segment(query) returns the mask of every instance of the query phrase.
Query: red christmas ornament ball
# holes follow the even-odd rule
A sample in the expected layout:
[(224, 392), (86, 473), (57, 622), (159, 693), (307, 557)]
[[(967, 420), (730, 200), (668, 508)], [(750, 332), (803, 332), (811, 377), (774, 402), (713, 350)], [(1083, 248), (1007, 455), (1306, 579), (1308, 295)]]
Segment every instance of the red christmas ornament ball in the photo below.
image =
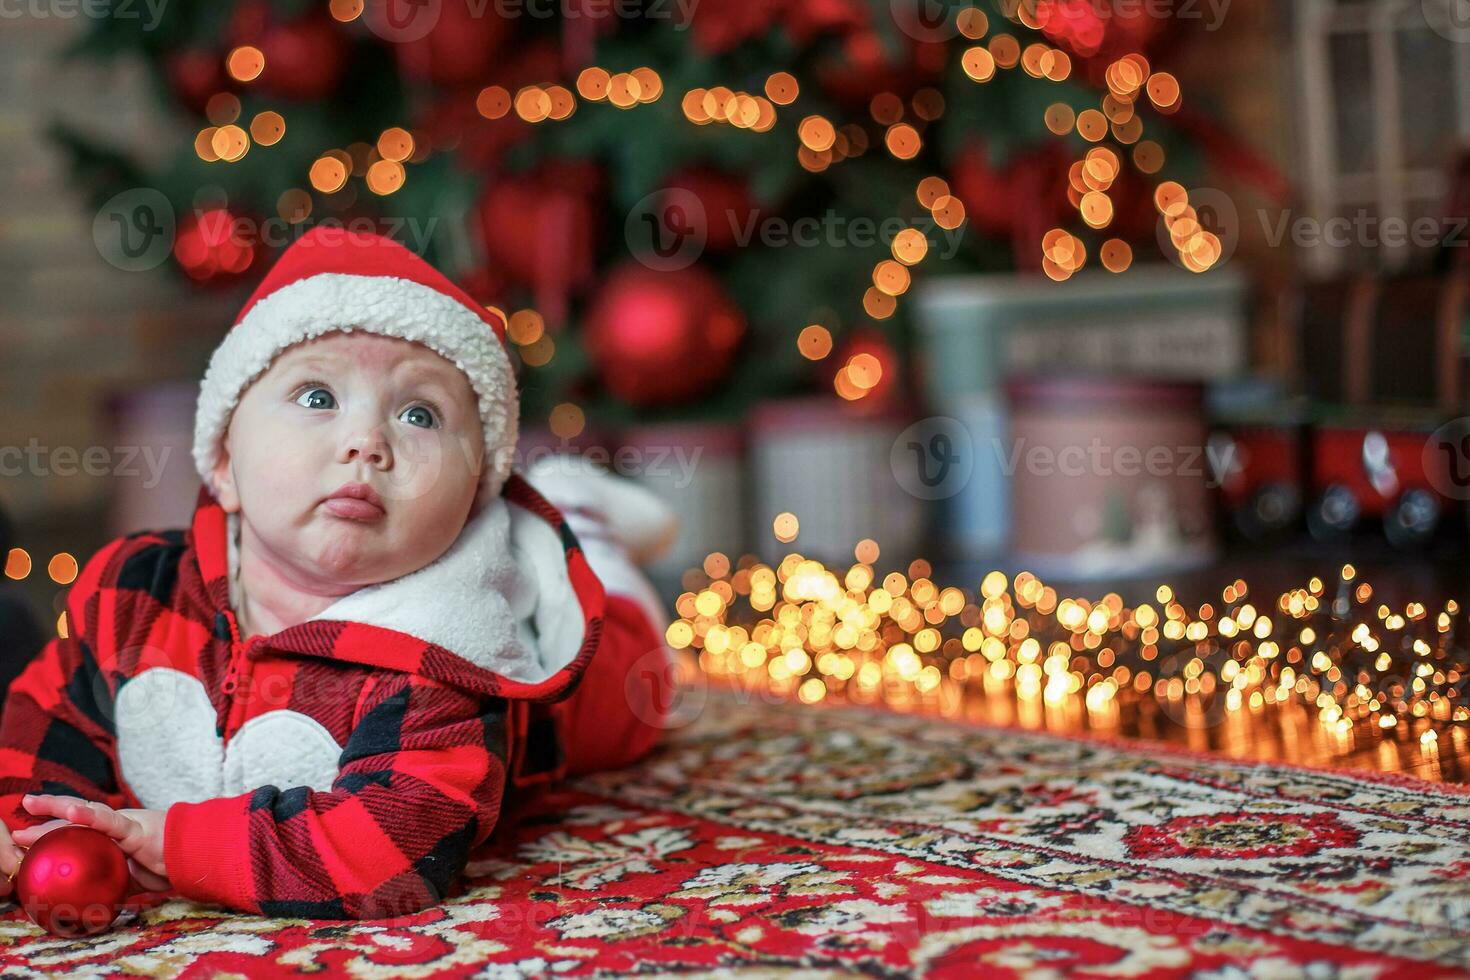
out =
[(225, 207), (201, 212), (195, 219), (183, 224), (176, 237), (173, 250), (175, 258), (186, 273), (193, 279), (202, 283), (225, 284), (245, 274), (254, 265), (259, 253), (256, 243), (244, 233), (244, 227), (236, 216)]
[(1039, 223), (1050, 227), (1065, 220), (1068, 208), (1067, 192), (1069, 159), (1061, 142), (1054, 142), (1018, 153), (1003, 167), (992, 164), (984, 142), (976, 139), (960, 151), (950, 175), (953, 192), (963, 203), (971, 225), (985, 235), (996, 238), (1012, 237), (1020, 229)]
[(477, 207), (487, 253), (509, 280), (534, 287), (577, 288), (589, 281), (593, 272), (599, 176), (591, 165), (565, 161), (551, 161), (532, 175), (509, 176), (491, 183)]
[(178, 51), (168, 56), (164, 61), (165, 72), (173, 92), (180, 103), (193, 111), (203, 113), (211, 97), (227, 88), (230, 82), (223, 69), (223, 55), (215, 50), (190, 48)]
[(16, 899), (31, 920), (53, 935), (73, 938), (101, 933), (109, 927), (123, 905), (129, 890), (130, 874), (125, 854), (110, 837), (92, 828), (74, 825), (61, 827), (43, 834), (26, 853), (14, 880)]
[(612, 272), (588, 314), (585, 334), (587, 350), (607, 388), (620, 399), (639, 406), (676, 404), (690, 399), (725, 375), (744, 331), (744, 320), (713, 275), (698, 266), (672, 271), (657, 271), (631, 262)]
[(266, 66), (258, 84), (264, 91), (286, 98), (302, 101), (320, 100), (333, 92), (345, 69), (347, 52), (346, 38), (329, 16), (305, 17), (267, 27), (258, 42)]
[(703, 230), (705, 246), (709, 251), (723, 251), (740, 242), (742, 235), (753, 229), (752, 222), (758, 215), (744, 178), (707, 168), (694, 168), (682, 172), (667, 182), (658, 209), (660, 213), (683, 203), (678, 192), (693, 196), (699, 205), (687, 219), (695, 223), (696, 230)]
[[(433, 25), (424, 36), (401, 40), (393, 46), (401, 69), (412, 80), (444, 86), (468, 85), (482, 82), (505, 58), (505, 48), (514, 33), (514, 20), (498, 12), (498, 7), (481, 4), (478, 8), (465, 0), (446, 0), (438, 9)], [(413, 24), (416, 17), (422, 19), (423, 0), (384, 0), (374, 12), (388, 25)]]

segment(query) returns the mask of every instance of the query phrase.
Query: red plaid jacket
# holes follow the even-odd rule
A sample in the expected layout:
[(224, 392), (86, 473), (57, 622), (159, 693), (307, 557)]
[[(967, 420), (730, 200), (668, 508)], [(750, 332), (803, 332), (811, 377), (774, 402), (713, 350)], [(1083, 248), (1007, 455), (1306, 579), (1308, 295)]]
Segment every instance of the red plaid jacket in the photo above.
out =
[(27, 792), (71, 794), (120, 807), (166, 808), (165, 852), (170, 883), (184, 897), (273, 916), (370, 919), (414, 911), (446, 897), (472, 850), (494, 830), (506, 792), (583, 771), (624, 765), (648, 751), (659, 733), (660, 631), (637, 601), (605, 592), (561, 514), (517, 473), (507, 483), (503, 500), (546, 521), (560, 545), (559, 579), (540, 571), (543, 595), (575, 596), (579, 610), (552, 610), (542, 624), (570, 623), (574, 652), (547, 677), (516, 680), (411, 634), (358, 621), (316, 619), (268, 635), (242, 638), (229, 599), (226, 515), (208, 491), (202, 490), (190, 530), (138, 533), (111, 542), (86, 564), (68, 596), (67, 636), (53, 640), (12, 686), (0, 718), (0, 816), (11, 829), (40, 822), (20, 808)]

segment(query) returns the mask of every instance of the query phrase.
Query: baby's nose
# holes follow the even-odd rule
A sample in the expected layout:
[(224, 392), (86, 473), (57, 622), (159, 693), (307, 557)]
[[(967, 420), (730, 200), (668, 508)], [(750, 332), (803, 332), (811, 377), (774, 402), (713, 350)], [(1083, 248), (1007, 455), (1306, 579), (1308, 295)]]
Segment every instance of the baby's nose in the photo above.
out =
[(375, 466), (383, 466), (391, 463), (392, 455), (387, 441), (380, 428), (375, 427), (364, 431), (360, 431), (348, 439), (345, 455), (346, 461), (363, 461)]

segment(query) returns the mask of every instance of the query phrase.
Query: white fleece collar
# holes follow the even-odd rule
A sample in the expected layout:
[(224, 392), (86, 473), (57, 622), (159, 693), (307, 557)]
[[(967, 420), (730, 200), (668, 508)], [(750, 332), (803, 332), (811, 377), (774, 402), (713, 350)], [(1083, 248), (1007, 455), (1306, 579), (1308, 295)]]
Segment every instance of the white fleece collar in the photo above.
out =
[[(338, 600), (310, 620), (345, 620), (396, 630), (455, 653), (471, 663), (517, 682), (538, 683), (574, 660), (583, 639), (583, 614), (566, 566), (566, 553), (557, 533), (545, 519), (498, 496), (467, 524), (449, 550), (433, 563), (397, 579), (360, 589)], [(231, 606), (238, 610), (238, 514), (227, 514), (227, 544)]]

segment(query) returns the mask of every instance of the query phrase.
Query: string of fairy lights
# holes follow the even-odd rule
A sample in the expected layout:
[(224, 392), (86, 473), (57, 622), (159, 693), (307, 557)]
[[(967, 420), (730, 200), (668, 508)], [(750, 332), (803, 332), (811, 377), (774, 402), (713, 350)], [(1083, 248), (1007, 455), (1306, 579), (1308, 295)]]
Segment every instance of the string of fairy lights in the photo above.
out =
[[(1152, 696), (1165, 703), (1215, 706), (1223, 716), (1292, 701), (1307, 705), (1329, 732), (1343, 736), (1362, 723), (1386, 730), (1423, 718), (1420, 746), (1429, 752), (1439, 739), (1435, 724), (1470, 721), (1464, 694), (1470, 656), (1456, 636), (1459, 603), (1450, 599), (1438, 613), (1415, 601), (1398, 610), (1374, 599), (1374, 589), (1348, 564), (1330, 581), (1319, 578), (1260, 603), (1242, 579), (1225, 586), (1218, 602), (1187, 608), (1169, 585), (1159, 585), (1152, 602), (1129, 608), (1115, 592), (1094, 599), (1064, 596), (1027, 571), (1010, 578), (993, 570), (973, 590), (935, 584), (929, 563), (920, 559), (877, 580), (878, 544), (860, 541), (846, 570), (791, 552), (773, 566), (747, 554), (735, 566), (720, 552), (687, 573), (665, 639), (690, 656), (706, 677), (810, 704), (833, 701), (904, 706), (1004, 693), (1024, 702), (1080, 704), (1090, 715), (1106, 716), (1128, 698)], [(773, 529), (782, 543), (793, 541), (800, 527), (794, 514), (776, 517)]]
[[(1114, 221), (1114, 203), (1109, 194), (1127, 161), (1142, 175), (1156, 177), (1166, 164), (1162, 146), (1144, 137), (1143, 105), (1166, 117), (1182, 106), (1181, 85), (1171, 73), (1154, 70), (1143, 55), (1131, 52), (1108, 65), (1099, 106), (1078, 111), (1060, 100), (1045, 109), (1045, 124), (1058, 138), (1074, 132), (1093, 146), (1070, 167), (1068, 198), (1086, 229), (1101, 233)], [(946, 101), (938, 90), (924, 87), (906, 101), (893, 92), (878, 93), (869, 104), (869, 118), (882, 134), (869, 135), (869, 120), (838, 122), (814, 112), (802, 116), (796, 127), (798, 161), (808, 172), (820, 172), (879, 147), (898, 160), (913, 160), (923, 147), (926, 126), (943, 116)], [(478, 116), (490, 121), (514, 117), (528, 124), (549, 124), (569, 119), (584, 102), (627, 110), (660, 101), (666, 94), (659, 72), (645, 65), (623, 73), (592, 65), (581, 70), (571, 86), (552, 83), (527, 85), (513, 91), (497, 84), (485, 87), (474, 96)], [(411, 165), (423, 162), (432, 151), (424, 135), (390, 126), (373, 141), (324, 150), (310, 166), (306, 183), (319, 194), (337, 194), (359, 176), (370, 193), (388, 196), (405, 186)], [(989, 83), (1002, 71), (1018, 70), (1042, 82), (1062, 83), (1073, 76), (1072, 58), (1065, 50), (1040, 41), (1023, 45), (1013, 33), (996, 32), (986, 12), (971, 6), (955, 11), (954, 27), (968, 44), (961, 55), (961, 69), (977, 84)], [(798, 104), (801, 84), (790, 72), (776, 70), (756, 93), (719, 86), (691, 88), (679, 97), (683, 116), (697, 126), (725, 125), (762, 134), (775, 128), (780, 112)], [(207, 125), (195, 137), (195, 151), (202, 160), (227, 164), (242, 160), (253, 146), (270, 147), (281, 140), (288, 124), (280, 112), (266, 109), (241, 126), (239, 98), (223, 91), (207, 101)], [(1202, 225), (1183, 185), (1160, 179), (1152, 195), (1180, 264), (1197, 273), (1213, 268), (1223, 252), (1219, 238)], [(875, 321), (892, 317), (929, 250), (926, 232), (916, 227), (901, 231), (891, 242), (891, 257), (877, 262), (861, 302), (864, 313)], [(1047, 231), (1042, 241), (1041, 269), (1053, 280), (1064, 281), (1088, 265), (1089, 249), (1080, 236), (1060, 227)], [(914, 196), (938, 228), (953, 232), (966, 222), (965, 206), (941, 176), (925, 176), (916, 185)], [(834, 391), (848, 401), (860, 399), (877, 390), (883, 367), (867, 352), (850, 354), (833, 376)], [(240, 44), (225, 55), (225, 70), (235, 81), (248, 85), (265, 71), (265, 54), (257, 47)], [(554, 344), (545, 330), (511, 331), (528, 365), (544, 366), (554, 357)], [(1025, 0), (999, 0), (999, 11), (1011, 26), (1042, 34), (1042, 6)], [(305, 187), (293, 187), (280, 194), (276, 207), (283, 220), (299, 224), (312, 215), (313, 197)], [(1135, 256), (1122, 238), (1107, 238), (1096, 246), (1099, 265), (1115, 274), (1129, 270)], [(810, 360), (824, 360), (834, 349), (828, 329), (812, 323), (797, 338), (799, 352)], [(338, 22), (349, 23), (364, 15), (363, 0), (331, 0), (329, 10)], [(560, 429), (571, 428), (579, 414), (560, 404), (551, 413)], [(1098, 38), (1074, 37), (1070, 42), (1081, 54), (1095, 53)]]

